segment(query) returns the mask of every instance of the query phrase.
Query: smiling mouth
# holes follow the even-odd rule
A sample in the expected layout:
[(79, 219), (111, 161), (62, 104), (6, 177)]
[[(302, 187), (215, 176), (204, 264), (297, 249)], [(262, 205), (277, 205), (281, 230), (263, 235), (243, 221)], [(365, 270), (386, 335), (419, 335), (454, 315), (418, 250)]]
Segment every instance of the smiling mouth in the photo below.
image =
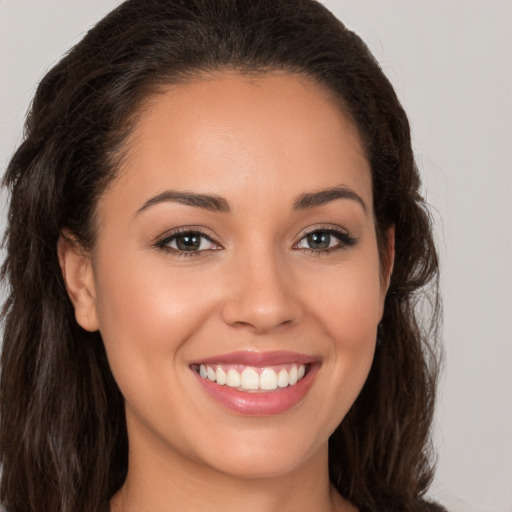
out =
[(226, 364), (202, 364), (198, 365), (192, 365), (192, 369), (203, 379), (207, 380), (220, 386), (224, 386), (248, 393), (259, 393), (283, 390), (284, 388), (295, 386), (302, 378), (306, 376), (310, 368), (310, 364), (284, 364), (272, 366), (260, 367)]
[(300, 405), (307, 395), (322, 364), (321, 360), (316, 357), (288, 351), (258, 352), (254, 351), (241, 351), (211, 357), (193, 362), (190, 367), (198, 382), (207, 395), (223, 408), (238, 415), (249, 416), (268, 416), (282, 414)]

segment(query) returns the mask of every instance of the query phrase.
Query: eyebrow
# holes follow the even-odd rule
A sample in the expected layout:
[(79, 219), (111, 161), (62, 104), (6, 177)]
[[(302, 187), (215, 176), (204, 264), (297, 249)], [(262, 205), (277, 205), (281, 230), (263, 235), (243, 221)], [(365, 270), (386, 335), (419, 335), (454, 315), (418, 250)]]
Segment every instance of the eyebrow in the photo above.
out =
[(366, 204), (360, 196), (349, 188), (344, 186), (338, 186), (311, 193), (306, 193), (302, 194), (295, 199), (293, 205), (293, 210), (302, 210), (312, 208), (323, 205), (337, 199), (348, 199), (353, 200), (360, 204), (365, 212), (367, 212)]
[(216, 212), (230, 212), (231, 209), (226, 199), (218, 196), (206, 194), (197, 194), (184, 191), (167, 190), (149, 199), (137, 210), (136, 215), (150, 207), (163, 202), (173, 202), (181, 204), (200, 208)]
[[(232, 211), (230, 206), (227, 200), (219, 196), (207, 194), (200, 194), (183, 191), (167, 190), (147, 200), (137, 211), (136, 216), (150, 207), (163, 202), (174, 202), (180, 204), (201, 208), (209, 211), (227, 213)], [(367, 211), (366, 205), (360, 196), (344, 185), (325, 189), (315, 192), (300, 194), (293, 202), (293, 210), (303, 210), (320, 206), (338, 199), (348, 199), (353, 200), (360, 204), (364, 211)]]

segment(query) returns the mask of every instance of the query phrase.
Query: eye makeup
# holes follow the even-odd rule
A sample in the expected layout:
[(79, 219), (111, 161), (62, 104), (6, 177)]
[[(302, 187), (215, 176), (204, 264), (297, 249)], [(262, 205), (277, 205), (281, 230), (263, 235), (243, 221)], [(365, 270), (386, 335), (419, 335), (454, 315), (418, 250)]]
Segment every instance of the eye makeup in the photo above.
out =
[(214, 251), (224, 249), (221, 245), (214, 241), (212, 237), (199, 228), (191, 227), (181, 227), (168, 233), (154, 244), (155, 247), (177, 256), (182, 257), (198, 256), (206, 252)]
[[(177, 256), (199, 256), (212, 251), (222, 250), (223, 248), (210, 234), (196, 227), (181, 227), (166, 234), (154, 244), (155, 247)], [(317, 256), (325, 255), (340, 250), (345, 250), (357, 244), (358, 239), (350, 235), (346, 231), (336, 227), (330, 226), (328, 227), (318, 226), (303, 233), (298, 242), (293, 244), (292, 249)]]
[(340, 250), (345, 250), (357, 244), (358, 239), (350, 235), (344, 230), (331, 226), (327, 227), (317, 227), (306, 232), (294, 246), (294, 249), (304, 251), (314, 255), (319, 256)]

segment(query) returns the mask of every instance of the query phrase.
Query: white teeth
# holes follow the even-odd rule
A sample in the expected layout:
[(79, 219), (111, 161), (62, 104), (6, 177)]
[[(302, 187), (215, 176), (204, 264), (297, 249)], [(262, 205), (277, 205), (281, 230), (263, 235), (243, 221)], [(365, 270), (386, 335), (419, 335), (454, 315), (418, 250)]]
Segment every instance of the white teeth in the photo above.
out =
[(207, 378), (211, 381), (215, 382), (216, 380), (216, 373), (212, 368), (208, 367), (207, 367)]
[(306, 372), (306, 365), (292, 365), (289, 369), (281, 368), (276, 372), (277, 368), (268, 367), (258, 370), (251, 366), (245, 367), (240, 373), (237, 369), (218, 366), (212, 366), (201, 364), (199, 367), (199, 374), (202, 378), (207, 379), (220, 385), (227, 385), (228, 387), (237, 388), (242, 391), (253, 391), (257, 390), (270, 391), (294, 385), (303, 378)]
[(291, 386), (297, 383), (298, 377), (298, 370), (296, 365), (293, 365), (289, 372), (289, 379), (288, 381), (290, 386)]
[(277, 389), (277, 374), (273, 369), (269, 368), (265, 368), (262, 372), (259, 377), (260, 380), (259, 385), (260, 389), (265, 390), (273, 390)]
[(241, 374), (241, 387), (247, 390), (255, 390), (259, 389), (259, 376), (255, 369), (248, 367), (243, 370)]
[(279, 371), (277, 378), (277, 385), (281, 388), (287, 387), (289, 383), (288, 380), (288, 372), (285, 370), (287, 369), (283, 369)]
[(216, 382), (220, 385), (225, 385), (227, 381), (227, 376), (223, 369), (219, 367), (216, 370), (215, 374), (216, 376)]
[(241, 383), (241, 377), (239, 372), (234, 369), (229, 369), (227, 373), (227, 386), (232, 387), (240, 387)]

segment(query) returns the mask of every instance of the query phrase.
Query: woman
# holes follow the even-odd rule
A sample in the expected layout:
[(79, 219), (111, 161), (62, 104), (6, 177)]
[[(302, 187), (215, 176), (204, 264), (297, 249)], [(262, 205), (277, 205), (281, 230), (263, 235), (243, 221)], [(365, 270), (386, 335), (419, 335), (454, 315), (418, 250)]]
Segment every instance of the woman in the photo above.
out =
[(436, 354), (417, 313), (418, 291), (430, 283), (435, 327), (437, 263), (428, 214), (420, 194), (407, 120), (392, 88), (363, 43), (319, 4), (310, 0), (192, 0), (130, 0), (102, 20), (40, 83), (28, 120), (26, 138), (11, 161), (4, 180), (11, 193), (4, 274), (12, 287), (5, 308), (5, 331), (2, 357), (0, 451), (4, 470), (0, 489), (2, 504), (9, 512), (33, 510), (63, 511), (202, 510), (413, 511), (442, 510), (422, 499), (433, 475), (428, 444), (436, 377)]

